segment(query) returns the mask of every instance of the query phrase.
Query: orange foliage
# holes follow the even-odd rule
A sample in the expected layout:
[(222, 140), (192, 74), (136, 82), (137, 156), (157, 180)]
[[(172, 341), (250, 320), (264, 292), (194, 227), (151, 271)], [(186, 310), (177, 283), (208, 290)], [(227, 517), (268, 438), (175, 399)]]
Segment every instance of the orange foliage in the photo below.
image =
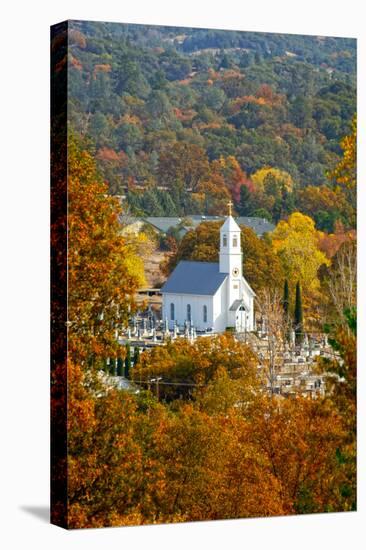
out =
[(246, 95), (248, 96), (244, 96), (237, 98), (230, 103), (229, 110), (230, 114), (235, 114), (240, 111), (241, 107), (246, 104), (250, 104), (265, 105), (267, 104), (267, 102), (264, 98), (260, 97), (256, 97), (252, 95)]
[(351, 241), (356, 239), (356, 230), (351, 230), (345, 231), (343, 226), (340, 222), (336, 222), (335, 227), (335, 233), (333, 234), (321, 233), (319, 236), (319, 247), (321, 251), (325, 253), (330, 260), (337, 252), (343, 243)]
[(107, 147), (103, 147), (99, 149), (98, 150), (96, 156), (97, 160), (107, 161), (111, 161), (120, 162), (124, 161), (127, 162), (127, 156), (123, 151), (117, 152), (113, 149)]
[(75, 29), (69, 29), (68, 33), (69, 43), (77, 46), (82, 49), (85, 49), (86, 45), (86, 39), (84, 34), (79, 31)]
[(69, 144), (68, 168), (69, 172), (68, 189), (69, 210), (68, 221), (68, 288), (69, 292), (68, 311), (70, 328), (69, 333), (69, 351), (74, 358), (85, 360), (93, 356), (105, 357), (108, 352), (116, 348), (115, 330), (126, 322), (130, 308), (134, 309), (134, 293), (140, 282), (130, 262), (132, 253), (131, 246), (120, 234), (121, 227), (118, 218), (120, 207), (117, 199), (107, 196), (107, 188), (98, 178), (94, 162), (89, 153), (80, 149), (75, 141), (71, 138)]
[(195, 117), (197, 113), (192, 109), (188, 109), (182, 110), (178, 108), (173, 108), (173, 111), (177, 119), (184, 122), (192, 120)]
[(221, 175), (224, 180), (225, 184), (236, 204), (240, 202), (240, 189), (242, 185), (250, 186), (248, 178), (241, 168), (237, 160), (234, 156), (229, 156), (225, 158), (221, 156), (220, 159), (216, 160), (211, 163), (211, 170)]
[(107, 73), (111, 71), (111, 65), (109, 64), (96, 64), (94, 67), (93, 74), (93, 78), (95, 79), (97, 74), (101, 72), (102, 73)]

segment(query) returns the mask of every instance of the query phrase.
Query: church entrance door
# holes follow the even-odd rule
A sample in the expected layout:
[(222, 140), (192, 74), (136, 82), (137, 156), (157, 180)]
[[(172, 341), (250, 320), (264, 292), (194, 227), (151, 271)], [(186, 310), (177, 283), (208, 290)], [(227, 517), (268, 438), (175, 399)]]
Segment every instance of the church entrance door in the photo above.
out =
[(246, 330), (246, 312), (244, 306), (240, 306), (236, 313), (236, 328), (237, 332), (245, 332)]

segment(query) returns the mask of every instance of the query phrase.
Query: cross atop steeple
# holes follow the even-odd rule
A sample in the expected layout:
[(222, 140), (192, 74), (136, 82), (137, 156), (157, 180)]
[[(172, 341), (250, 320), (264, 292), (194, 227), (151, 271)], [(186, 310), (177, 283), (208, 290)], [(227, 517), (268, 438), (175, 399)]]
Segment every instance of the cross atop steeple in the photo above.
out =
[(232, 201), (229, 201), (227, 204), (227, 205), (229, 208), (229, 216), (233, 215), (232, 214), (232, 208), (233, 204)]

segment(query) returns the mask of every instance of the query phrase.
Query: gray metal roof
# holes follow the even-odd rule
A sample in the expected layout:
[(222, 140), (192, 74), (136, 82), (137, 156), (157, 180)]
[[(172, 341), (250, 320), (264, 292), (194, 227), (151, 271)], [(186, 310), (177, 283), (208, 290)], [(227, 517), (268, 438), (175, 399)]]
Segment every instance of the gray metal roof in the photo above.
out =
[[(207, 221), (223, 221), (227, 218), (224, 216), (212, 216), (188, 215), (184, 218), (178, 217), (149, 217), (143, 218), (143, 220), (154, 226), (160, 231), (166, 233), (170, 227), (176, 227), (184, 220), (190, 220), (192, 228), (196, 228), (200, 223)], [(234, 219), (238, 225), (243, 225), (252, 229), (258, 236), (262, 236), (266, 232), (270, 232), (274, 230), (275, 226), (264, 218), (254, 217), (238, 217)], [(182, 227), (182, 232), (186, 232), (191, 228), (188, 224)]]
[(241, 299), (236, 299), (238, 300), (234, 300), (234, 301), (230, 307), (230, 311), (235, 311), (243, 304), (243, 300)]
[(183, 218), (175, 217), (148, 217), (143, 220), (145, 221), (152, 225), (161, 231), (165, 233), (169, 230), (170, 227), (174, 227), (178, 226), (181, 222)]
[(229, 274), (219, 273), (219, 263), (188, 261), (180, 261), (166, 282), (161, 289), (162, 293), (175, 293), (184, 294), (207, 295), (214, 295)]

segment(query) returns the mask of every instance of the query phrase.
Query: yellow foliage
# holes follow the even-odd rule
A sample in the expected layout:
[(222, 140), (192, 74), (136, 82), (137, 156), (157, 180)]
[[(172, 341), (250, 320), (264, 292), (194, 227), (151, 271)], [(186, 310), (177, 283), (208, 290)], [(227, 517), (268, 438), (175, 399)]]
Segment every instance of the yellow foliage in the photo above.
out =
[(281, 220), (271, 235), (272, 244), (275, 251), (281, 259), (287, 277), (294, 286), (299, 280), (305, 297), (308, 297), (315, 291), (319, 289), (319, 280), (317, 274), (319, 268), (322, 264), (329, 265), (329, 261), (325, 254), (319, 249), (319, 241), (322, 235), (319, 231), (316, 230), (314, 221), (309, 217), (296, 211), (289, 217), (288, 221)]
[(280, 189), (283, 185), (288, 193), (293, 191), (293, 181), (291, 176), (285, 171), (276, 168), (266, 167), (260, 169), (254, 173), (251, 177), (251, 179), (255, 186), (258, 191), (266, 192), (268, 186), (273, 183)]

